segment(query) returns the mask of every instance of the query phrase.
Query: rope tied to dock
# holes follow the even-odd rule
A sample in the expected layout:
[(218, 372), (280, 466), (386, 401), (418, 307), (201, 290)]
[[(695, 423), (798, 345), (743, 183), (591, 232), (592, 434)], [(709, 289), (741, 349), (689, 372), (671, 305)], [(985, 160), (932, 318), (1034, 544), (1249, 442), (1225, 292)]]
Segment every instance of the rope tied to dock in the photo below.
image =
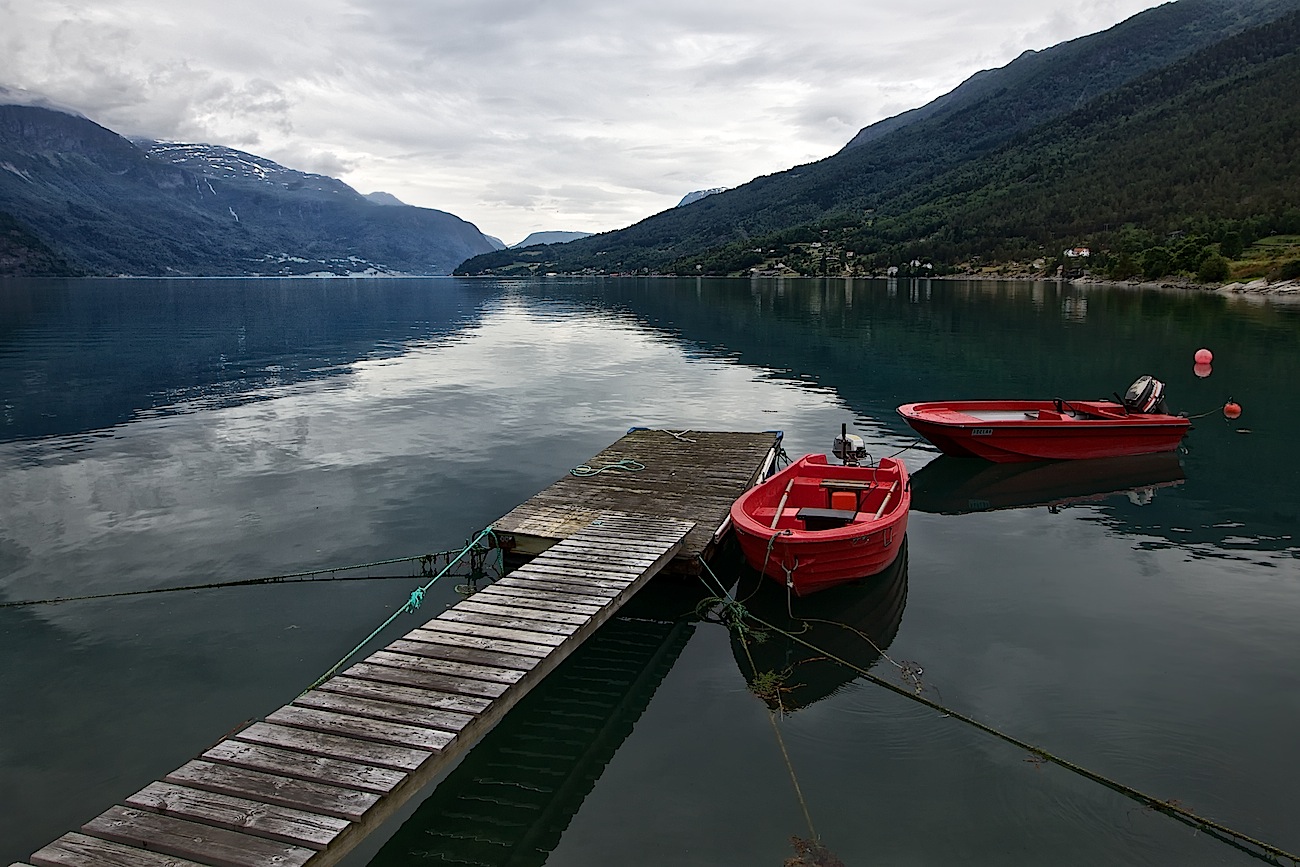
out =
[(614, 471), (637, 472), (645, 470), (646, 466), (642, 463), (633, 459), (624, 459), (595, 467), (586, 464), (577, 466), (570, 470), (570, 474), (580, 478), (594, 476), (601, 473)]
[(488, 527), (482, 531), (453, 559), (441, 570), (430, 578), (428, 582), (412, 591), (406, 602), (334, 665), (305, 689), (300, 695), (311, 691), (332, 677), (374, 638), (402, 614), (413, 613), (420, 608), (430, 587), (450, 571), (458, 562), (480, 549), (480, 543), (486, 538), (491, 539), (490, 547), (501, 548), (496, 538), (494, 528)]
[(973, 727), (1030, 753), (1034, 764), (1050, 763), (1104, 786), (1153, 810), (1164, 814), (1231, 847), (1260, 860), (1275, 864), (1281, 859), (1289, 860), (1294, 865), (1300, 865), (1300, 856), (1201, 816), (1182, 806), (1178, 799), (1162, 800), (1065, 759), (924, 696), (919, 678), (920, 668), (911, 663), (900, 664), (891, 659), (904, 680), (914, 683), (914, 689), (907, 689), (891, 682), (800, 637), (765, 621), (752, 613), (729, 592), (702, 557), (700, 562), (716, 586), (710, 586), (701, 572), (700, 580), (710, 592), (718, 595), (700, 602), (701, 611), (711, 605), (720, 606), (724, 613), (716, 620), (729, 627), (747, 620), (758, 627), (745, 622), (739, 636), (743, 644), (745, 634), (765, 635), (764, 631), (781, 635), (858, 674), (869, 682), (934, 710), (949, 718)]
[(416, 577), (412, 575), (382, 575), (340, 576), (339, 573), (403, 563), (419, 563), (421, 576), (427, 577), (433, 574), (433, 566), (438, 560), (449, 559), (456, 551), (440, 552), (381, 560), (372, 562), (332, 567), (254, 578), (101, 593), (0, 602), (0, 609), (96, 600), (188, 591), (328, 581), (395, 580)]

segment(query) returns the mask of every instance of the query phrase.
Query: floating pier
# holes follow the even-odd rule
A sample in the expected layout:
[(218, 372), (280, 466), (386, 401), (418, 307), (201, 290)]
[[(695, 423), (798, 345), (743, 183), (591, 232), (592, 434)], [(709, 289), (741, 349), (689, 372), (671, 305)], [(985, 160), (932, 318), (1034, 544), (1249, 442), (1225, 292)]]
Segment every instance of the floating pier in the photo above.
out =
[[(731, 502), (770, 467), (780, 447), (780, 433), (738, 434), (635, 430), (588, 463), (593, 474), (564, 478), (503, 518), (494, 528), (532, 560), (266, 717), (219, 742), (193, 760), (33, 854), (29, 864), (44, 867), (322, 867), (335, 863), (429, 784), (605, 622), (652, 577), (671, 565), (684, 570), (714, 547), (725, 531)], [(622, 460), (624, 470), (599, 471)]]
[(597, 518), (602, 511), (612, 510), (679, 518), (697, 524), (667, 571), (699, 574), (701, 557), (708, 559), (729, 526), (729, 512), (734, 499), (770, 472), (779, 452), (782, 436), (777, 430), (762, 433), (678, 431), (634, 428), (571, 475), (565, 476), (492, 524), (499, 538), (519, 556), (537, 555)]

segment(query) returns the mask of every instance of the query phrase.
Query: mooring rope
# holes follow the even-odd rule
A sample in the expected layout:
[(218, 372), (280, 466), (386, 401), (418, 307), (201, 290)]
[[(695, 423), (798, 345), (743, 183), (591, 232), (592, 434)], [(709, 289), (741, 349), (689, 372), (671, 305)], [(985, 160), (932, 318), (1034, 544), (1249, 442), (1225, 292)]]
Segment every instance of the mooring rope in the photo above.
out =
[[(798, 780), (793, 764), (776, 719), (776, 709), (768, 707), (769, 722), (772, 728), (812, 839), (817, 842), (820, 838), (815, 829), (808, 804)], [(759, 677), (757, 667), (749, 650), (748, 642), (742, 637), (740, 643), (744, 650), (755, 679)], [(780, 697), (779, 686), (774, 685), (771, 696), (783, 714), (785, 709)]]
[(336, 576), (336, 573), (409, 562), (423, 562), (422, 568), (441, 558), (450, 557), (454, 551), (388, 559), (367, 563), (333, 567), (255, 578), (166, 587), (17, 601), (0, 602), (0, 609), (78, 601), (97, 600), (133, 596), (186, 591), (275, 584), (323, 581), (392, 580), (414, 577), (407, 575), (329, 577), (323, 578), (318, 576)]
[(921, 438), (913, 439), (913, 442), (907, 446), (892, 454), (885, 457), (895, 458), (923, 443)]
[(490, 526), (478, 534), (460, 553), (426, 583), (412, 591), (406, 602), (334, 665), (304, 690), (303, 694), (312, 690), (330, 678), (358, 652), (403, 613), (414, 613), (422, 604), (428, 590), (440, 579), (449, 572), (454, 565), (477, 548), (483, 539), (489, 537), (493, 538), (493, 547), (500, 549), (500, 545), (496, 542), (494, 529)]
[[(720, 595), (713, 600), (727, 609), (732, 622), (738, 617), (745, 617), (767, 630), (784, 636), (857, 673), (870, 682), (1000, 739), (1032, 754), (1043, 761), (1049, 762), (1102, 785), (1148, 807), (1171, 817), (1251, 856), (1274, 863), (1276, 858), (1288, 859), (1294, 865), (1300, 864), (1299, 856), (1199, 815), (1183, 807), (1174, 799), (1162, 800), (1079, 765), (925, 697), (920, 691), (905, 689), (873, 674), (867, 670), (755, 616), (734, 599), (708, 565), (700, 560), (718, 587), (710, 587), (701, 574), (701, 581), (710, 592), (717, 591)], [(1255, 851), (1242, 844), (1256, 847), (1259, 851)]]
[(604, 472), (615, 471), (638, 472), (646, 469), (645, 465), (638, 461), (631, 459), (624, 459), (595, 467), (586, 464), (577, 466), (570, 470), (570, 474), (577, 477), (587, 477), (596, 475)]

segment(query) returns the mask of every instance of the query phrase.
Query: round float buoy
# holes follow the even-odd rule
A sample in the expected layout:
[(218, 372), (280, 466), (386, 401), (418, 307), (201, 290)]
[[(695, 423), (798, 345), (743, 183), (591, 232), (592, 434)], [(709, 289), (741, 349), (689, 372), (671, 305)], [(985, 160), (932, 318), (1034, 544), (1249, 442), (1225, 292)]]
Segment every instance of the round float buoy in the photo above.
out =
[(1194, 355), (1194, 360), (1196, 364), (1203, 364), (1208, 365), (1212, 363), (1213, 355), (1209, 349), (1205, 348), (1201, 348), (1196, 351)]
[(1223, 408), (1223, 413), (1226, 419), (1235, 419), (1239, 418), (1242, 412), (1242, 407), (1230, 398)]
[(1208, 363), (1196, 363), (1194, 366), (1194, 373), (1199, 378), (1205, 378), (1211, 375), (1212, 369), (1212, 365)]

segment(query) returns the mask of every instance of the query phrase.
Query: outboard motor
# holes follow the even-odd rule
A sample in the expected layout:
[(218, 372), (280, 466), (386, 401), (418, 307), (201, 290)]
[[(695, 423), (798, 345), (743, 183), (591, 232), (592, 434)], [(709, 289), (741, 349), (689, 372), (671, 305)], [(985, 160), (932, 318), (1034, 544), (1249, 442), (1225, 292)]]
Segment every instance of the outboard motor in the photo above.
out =
[(841, 434), (834, 439), (832, 453), (846, 465), (857, 465), (859, 461), (867, 456), (865, 444), (862, 438), (856, 435), (847, 433), (846, 424), (842, 429)]
[(1160, 381), (1150, 376), (1142, 376), (1131, 385), (1125, 394), (1122, 401), (1127, 412), (1138, 414), (1167, 414), (1167, 408), (1164, 395), (1165, 385)]

